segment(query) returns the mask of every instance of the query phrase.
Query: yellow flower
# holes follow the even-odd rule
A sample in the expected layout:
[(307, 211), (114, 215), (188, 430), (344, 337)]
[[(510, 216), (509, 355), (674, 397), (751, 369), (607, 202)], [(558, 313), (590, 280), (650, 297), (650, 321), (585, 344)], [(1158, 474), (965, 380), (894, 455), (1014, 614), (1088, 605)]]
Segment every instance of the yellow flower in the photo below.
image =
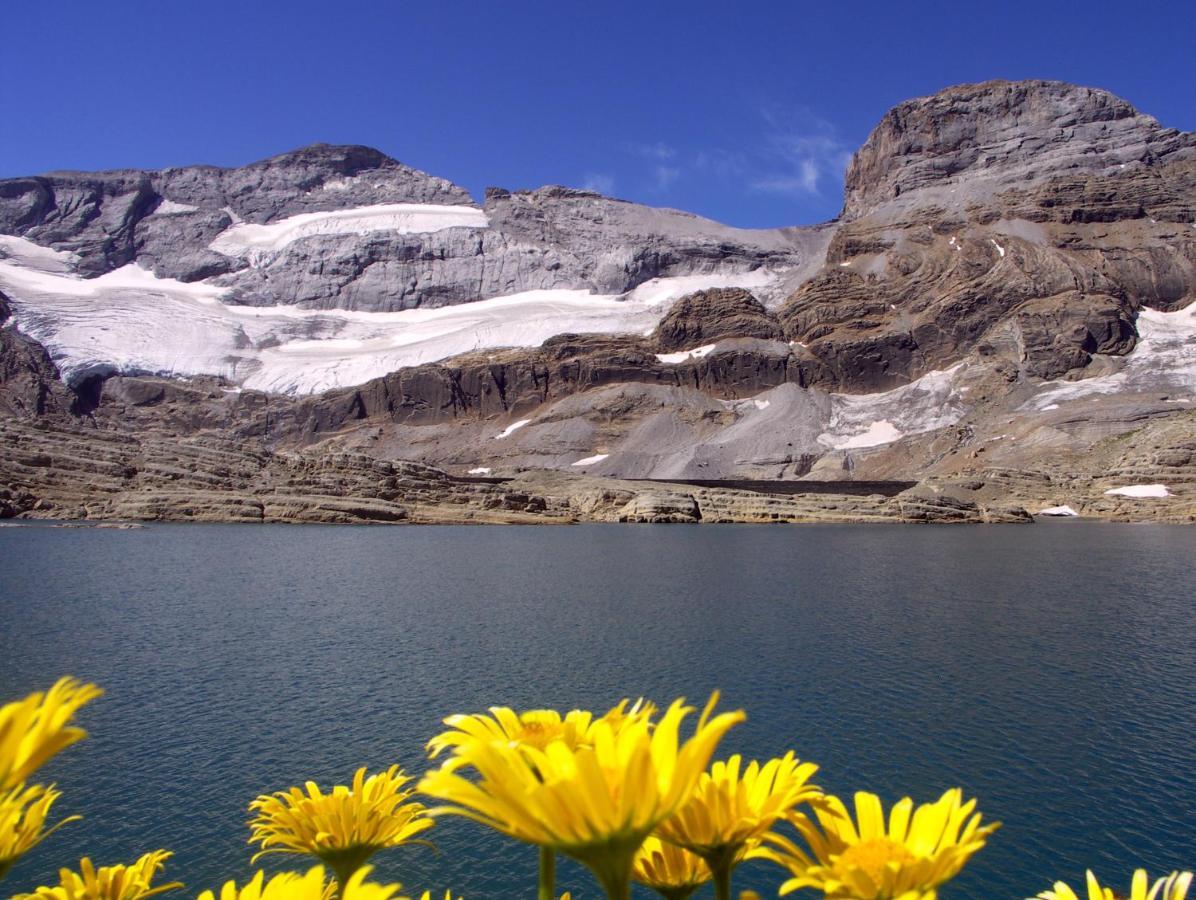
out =
[(326, 794), (313, 782), (306, 782), (306, 792), (296, 787), (267, 796), (259, 796), (248, 808), (258, 814), (249, 824), (252, 831), (249, 843), (258, 842), (262, 848), (253, 858), (253, 862), (269, 853), (311, 854), (329, 866), (342, 884), (376, 851), (406, 844), (435, 823), (425, 815), (425, 805), (410, 799), (415, 789), (403, 787), (412, 780), (396, 764), (385, 771), (366, 778), (366, 767), (356, 771), (351, 788), (339, 784)]
[(718, 896), (730, 899), (730, 875), (734, 867), (746, 857), (762, 836), (799, 804), (823, 799), (822, 790), (808, 782), (819, 767), (811, 763), (801, 763), (792, 751), (781, 758), (770, 760), (763, 765), (754, 760), (741, 772), (742, 759), (739, 755), (714, 763), (709, 773), (703, 775), (691, 797), (674, 816), (664, 822), (657, 831), (661, 838), (700, 855), (708, 864), (713, 874)]
[(464, 815), (517, 839), (565, 853), (591, 867), (611, 897), (627, 897), (632, 857), (646, 836), (687, 799), (724, 733), (744, 718), (742, 711), (711, 716), (718, 694), (714, 694), (701, 716), (694, 736), (679, 746), (680, 722), (693, 710), (678, 699), (654, 726), (647, 715), (595, 721), (586, 742), (572, 747), (564, 740), (550, 741), (542, 750), (526, 745), (513, 746), (496, 740), (474, 746), (468, 761), (478, 774), (477, 782), (466, 780), (448, 764), (427, 774), (419, 790), (453, 804), (432, 812)]
[(174, 882), (151, 888), (152, 880), (164, 866), (165, 862), (172, 855), (169, 851), (159, 850), (144, 855), (131, 865), (118, 865), (101, 867), (97, 870), (88, 858), (81, 859), (79, 873), (64, 868), (60, 870), (60, 885), (53, 887), (39, 887), (34, 893), (15, 895), (11, 900), (139, 900), (182, 887), (182, 883)]
[(887, 827), (879, 797), (863, 792), (855, 794), (857, 828), (839, 798), (828, 797), (815, 811), (822, 827), (821, 831), (803, 815), (789, 818), (811, 849), (812, 856), (781, 835), (771, 834), (766, 839), (781, 852), (760, 852), (789, 869), (794, 876), (781, 887), (782, 896), (805, 886), (822, 890), (828, 898), (852, 898), (856, 900), (933, 900), (938, 886), (956, 875), (999, 824), (980, 825), (980, 813), (973, 814), (977, 801), (963, 802), (960, 789), (951, 789), (938, 800), (915, 808), (908, 796), (892, 806)]
[(83, 683), (68, 677), (60, 678), (47, 692), (34, 692), (25, 698), (0, 707), (0, 791), (6, 791), (25, 781), (52, 756), (86, 736), (85, 730), (67, 724), (78, 709), (103, 693), (95, 685)]
[(700, 857), (684, 849), (664, 842), (654, 836), (648, 836), (635, 855), (631, 878), (636, 882), (650, 888), (668, 900), (685, 900), (712, 877), (709, 867)]
[(490, 714), (458, 715), (450, 716), (443, 721), (451, 729), (435, 737), (427, 745), (430, 758), (434, 758), (447, 749), (453, 750), (458, 765), (467, 763), (469, 754), (477, 747), (493, 741), (528, 746), (541, 750), (554, 740), (563, 740), (572, 748), (581, 743), (593, 720), (592, 713), (574, 710), (563, 716), (556, 710), (534, 710), (518, 713), (507, 707), (490, 707)]
[[(1148, 890), (1148, 877), (1145, 869), (1137, 869), (1133, 875), (1129, 900), (1185, 900), (1193, 879), (1193, 872), (1173, 872), (1168, 876), (1159, 878)], [(1115, 900), (1119, 896), (1110, 889), (1101, 886), (1090, 869), (1086, 874), (1087, 890), (1087, 900)], [(1064, 882), (1056, 882), (1052, 890), (1040, 892), (1034, 900), (1080, 900), (1079, 896)]]
[[(334, 896), (343, 900), (390, 900), (401, 887), (397, 884), (382, 885), (364, 882), (371, 870), (370, 866), (361, 867), (345, 882), (343, 890), (337, 895), (335, 882), (326, 882), (324, 867), (316, 866), (303, 875), (290, 872), (276, 874), (266, 883), (263, 872), (259, 871), (241, 889), (231, 880), (224, 884), (219, 895), (219, 900), (331, 900)], [(213, 892), (209, 890), (201, 893), (197, 900), (218, 900)], [(408, 900), (398, 896), (395, 900)]]
[(430, 758), (435, 758), (444, 750), (451, 750), (454, 756), (444, 764), (452, 770), (469, 764), (470, 757), (479, 747), (495, 741), (515, 747), (527, 747), (542, 751), (553, 741), (562, 741), (572, 749), (585, 745), (592, 746), (592, 732), (596, 723), (602, 721), (620, 727), (627, 722), (650, 717), (655, 710), (652, 705), (641, 700), (628, 708), (628, 701), (624, 700), (597, 721), (589, 711), (573, 710), (563, 716), (556, 710), (541, 709), (516, 713), (508, 707), (490, 707), (490, 714), (454, 715), (443, 720), (450, 729), (433, 738), (427, 745)]
[(60, 794), (53, 785), (46, 787), (34, 785), (27, 788), (22, 785), (17, 786), (0, 794), (0, 880), (9, 870), (18, 858), (36, 846), (61, 826), (82, 817), (72, 815), (46, 830), (45, 824), (50, 808)]

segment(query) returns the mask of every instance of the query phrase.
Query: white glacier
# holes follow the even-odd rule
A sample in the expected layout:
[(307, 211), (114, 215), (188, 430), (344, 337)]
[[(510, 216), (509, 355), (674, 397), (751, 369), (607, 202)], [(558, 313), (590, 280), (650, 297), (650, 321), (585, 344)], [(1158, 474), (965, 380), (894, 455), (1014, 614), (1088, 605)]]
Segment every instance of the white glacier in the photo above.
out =
[(955, 424), (963, 416), (964, 406), (955, 376), (963, 364), (957, 364), (948, 369), (931, 371), (909, 384), (888, 391), (869, 394), (832, 394), (830, 421), (826, 431), (818, 436), (819, 443), (832, 449), (862, 449), (886, 444), (906, 436), (922, 433)]
[(358, 234), (387, 231), (403, 234), (432, 232), (453, 227), (484, 228), (489, 224), (484, 210), (469, 206), (424, 204), (382, 204), (373, 206), (300, 214), (267, 224), (236, 223), (215, 238), (210, 245), (210, 249), (227, 256), (256, 258), (264, 254), (278, 251), (293, 241), (317, 235)]
[(710, 287), (760, 287), (775, 277), (760, 271), (653, 279), (625, 295), (594, 294), (584, 290), (537, 290), (452, 306), (379, 313), (337, 310), (309, 310), (291, 306), (251, 307), (226, 303), (227, 289), (205, 282), (187, 283), (158, 277), (134, 264), (88, 280), (72, 273), (74, 257), (18, 238), (0, 238), (0, 288), (11, 298), (19, 329), (45, 346), (68, 381), (96, 372), (177, 376), (218, 375), (248, 388), (299, 395), (360, 384), (403, 367), (429, 363), (471, 351), (513, 347), (535, 347), (558, 333), (641, 333), (655, 327), (672, 302), (687, 293)]

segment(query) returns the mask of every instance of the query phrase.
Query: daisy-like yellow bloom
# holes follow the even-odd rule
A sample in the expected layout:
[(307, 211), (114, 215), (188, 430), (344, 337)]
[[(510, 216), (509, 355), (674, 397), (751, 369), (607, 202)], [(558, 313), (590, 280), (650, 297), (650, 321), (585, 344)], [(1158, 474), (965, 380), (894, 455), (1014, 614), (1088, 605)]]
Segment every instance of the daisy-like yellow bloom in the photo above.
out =
[(633, 861), (632, 880), (650, 888), (667, 900), (686, 900), (700, 887), (712, 879), (709, 867), (700, 857), (680, 847), (666, 843), (654, 836), (649, 836), (640, 847)]
[[(232, 879), (223, 885), (219, 894), (219, 900), (331, 900), (334, 896), (343, 900), (390, 900), (401, 889), (399, 884), (382, 885), (364, 881), (371, 870), (370, 866), (362, 866), (346, 881), (338, 895), (335, 882), (326, 881), (324, 866), (315, 866), (305, 874), (287, 872), (276, 874), (267, 882), (263, 872), (259, 871), (243, 886), (239, 888)], [(216, 896), (210, 889), (199, 894), (198, 900), (217, 900)], [(394, 900), (408, 900), (396, 896)]]
[(583, 741), (593, 721), (592, 713), (574, 709), (563, 716), (557, 710), (541, 709), (518, 713), (507, 707), (490, 707), (490, 714), (454, 715), (443, 720), (450, 729), (429, 740), (427, 747), (430, 758), (435, 758), (447, 749), (454, 753), (448, 765), (459, 766), (467, 764), (471, 751), (478, 746), (494, 741), (543, 750), (551, 741), (561, 740), (573, 748)]
[[(427, 747), (430, 758), (434, 758), (447, 749), (453, 754), (443, 765), (451, 771), (468, 766), (476, 750), (492, 742), (504, 744), (513, 749), (528, 748), (542, 752), (552, 741), (562, 741), (571, 749), (593, 745), (591, 734), (596, 720), (591, 711), (573, 710), (562, 716), (557, 710), (543, 709), (517, 713), (507, 707), (490, 707), (490, 714), (454, 715), (443, 720), (450, 729), (430, 740)], [(636, 719), (649, 719), (655, 711), (654, 706), (642, 699), (629, 706), (627, 699), (622, 701), (599, 719), (617, 729)], [(542, 847), (540, 851), (538, 900), (552, 900), (555, 896), (555, 858), (552, 849)]]
[(589, 711), (573, 710), (562, 716), (558, 711), (547, 709), (533, 710), (517, 713), (506, 707), (490, 707), (490, 714), (454, 715), (443, 720), (449, 729), (428, 742), (427, 748), (430, 758), (435, 758), (447, 749), (454, 755), (444, 764), (452, 769), (467, 765), (476, 748), (495, 741), (517, 747), (526, 747), (542, 751), (553, 741), (562, 741), (572, 749), (585, 745), (592, 745), (591, 731), (597, 722), (603, 721), (617, 728), (628, 722), (650, 718), (656, 708), (642, 699), (629, 706), (625, 699), (598, 720)]
[(0, 791), (6, 791), (28, 780), (37, 769), (57, 753), (86, 736), (86, 731), (68, 724), (72, 717), (83, 705), (101, 695), (102, 691), (94, 685), (66, 677), (58, 680), (48, 691), (31, 693), (26, 698), (0, 706)]
[[(1193, 878), (1193, 872), (1173, 872), (1169, 876), (1158, 878), (1151, 887), (1145, 869), (1137, 869), (1133, 875), (1129, 900), (1186, 900)], [(1089, 870), (1086, 874), (1086, 900), (1116, 900), (1121, 896), (1110, 889), (1100, 885), (1093, 872)], [(1056, 882), (1052, 890), (1043, 891), (1032, 900), (1081, 900), (1081, 897), (1064, 882)]]
[(776, 824), (801, 803), (822, 800), (822, 790), (808, 781), (819, 768), (811, 763), (801, 763), (790, 750), (784, 757), (761, 764), (754, 760), (744, 769), (739, 755), (714, 763), (709, 772), (703, 775), (691, 797), (674, 816), (662, 823), (657, 832), (664, 840), (689, 850), (703, 858), (713, 874), (717, 896), (723, 900), (731, 900), (730, 881), (732, 871)]
[(961, 790), (951, 789), (937, 801), (915, 807), (908, 796), (891, 807), (887, 828), (882, 804), (876, 795), (862, 792), (855, 794), (856, 824), (838, 798), (828, 797), (815, 808), (821, 830), (802, 814), (789, 818), (812, 852), (801, 850), (792, 841), (774, 832), (766, 838), (779, 852), (760, 853), (788, 868), (794, 877), (782, 885), (782, 896), (805, 886), (821, 890), (829, 898), (848, 900), (934, 900), (937, 887), (956, 875), (972, 855), (983, 847), (988, 836), (999, 827), (999, 823), (981, 826), (975, 799), (963, 802)]
[(339, 883), (344, 883), (377, 851), (406, 844), (434, 825), (423, 804), (411, 799), (415, 789), (405, 787), (412, 780), (395, 764), (385, 771), (366, 778), (366, 767), (357, 770), (351, 786), (338, 785), (326, 794), (313, 782), (305, 783), (306, 792), (298, 787), (255, 799), (248, 808), (257, 815), (249, 823), (251, 830), (250, 843), (259, 843), (262, 849), (253, 857), (253, 862), (269, 853), (311, 854), (333, 869)]
[(495, 740), (475, 746), (468, 762), (477, 771), (477, 781), (467, 780), (448, 764), (425, 775), (419, 790), (453, 804), (432, 812), (464, 815), (509, 836), (571, 856), (592, 869), (612, 899), (628, 898), (633, 854), (654, 828), (684, 804), (726, 730), (744, 719), (742, 711), (712, 716), (716, 692), (700, 717), (695, 734), (682, 743), (679, 738), (680, 724), (692, 710), (678, 699), (654, 725), (648, 716), (634, 716), (618, 722), (604, 718), (593, 723), (587, 742), (572, 747), (564, 740), (551, 740), (542, 750), (526, 745), (512, 746)]
[(79, 873), (65, 868), (60, 870), (60, 885), (52, 887), (40, 887), (33, 893), (15, 895), (11, 900), (139, 900), (182, 887), (181, 883), (175, 882), (152, 887), (152, 881), (172, 854), (168, 851), (158, 850), (146, 854), (131, 865), (118, 865), (95, 868), (90, 859), (81, 859)]
[(0, 880), (4, 877), (18, 859), (63, 825), (82, 818), (78, 816), (69, 817), (46, 829), (45, 824), (50, 808), (60, 794), (53, 785), (47, 787), (19, 785), (0, 794)]

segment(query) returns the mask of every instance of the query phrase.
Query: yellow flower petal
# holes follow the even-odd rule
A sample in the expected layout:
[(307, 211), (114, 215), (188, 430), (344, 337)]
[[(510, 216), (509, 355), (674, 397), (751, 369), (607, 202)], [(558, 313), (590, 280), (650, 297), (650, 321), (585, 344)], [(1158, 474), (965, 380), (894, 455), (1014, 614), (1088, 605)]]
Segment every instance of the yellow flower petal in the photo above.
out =
[(624, 711), (624, 704), (591, 724), (583, 742), (557, 737), (541, 748), (499, 740), (469, 742), (467, 763), (477, 773), (476, 781), (463, 778), (452, 759), (425, 776), (418, 789), (450, 804), (430, 812), (466, 816), (519, 840), (560, 851), (591, 866), (605, 885), (610, 879), (627, 882), (634, 852), (657, 825), (674, 813), (689, 796), (724, 733), (744, 718), (742, 711), (712, 716), (716, 693), (701, 716), (694, 736), (683, 742), (679, 740), (680, 724), (692, 710), (679, 700), (672, 704), (658, 722), (652, 723), (650, 714)]
[(408, 843), (434, 825), (422, 804), (411, 799), (415, 789), (406, 787), (411, 780), (397, 765), (367, 778), (365, 767), (356, 771), (351, 786), (337, 785), (326, 794), (315, 782), (307, 782), (304, 789), (293, 787), (286, 791), (258, 797), (248, 807), (257, 815), (250, 821), (251, 843), (258, 843), (262, 848), (252, 859), (274, 852), (314, 855), (346, 879), (376, 851)]
[[(1193, 872), (1173, 872), (1169, 875), (1160, 878), (1148, 889), (1149, 880), (1145, 869), (1138, 869), (1132, 875), (1129, 900), (1186, 900), (1193, 878)], [(1116, 900), (1120, 896), (1110, 888), (1102, 886), (1093, 872), (1088, 869), (1085, 880), (1086, 884), (1087, 900)], [(1040, 892), (1033, 900), (1080, 900), (1075, 891), (1064, 882), (1060, 881), (1054, 884), (1052, 889)]]
[(820, 890), (829, 897), (848, 897), (866, 900), (931, 900), (940, 885), (956, 875), (973, 854), (981, 849), (998, 824), (980, 825), (980, 815), (975, 812), (975, 801), (963, 802), (961, 790), (948, 790), (939, 800), (916, 808), (908, 797), (898, 802), (890, 813), (887, 826), (881, 802), (874, 794), (860, 793), (855, 796), (856, 823), (838, 798), (827, 797), (815, 806), (819, 828), (801, 814), (788, 817), (809, 849), (804, 849), (788, 839), (770, 832), (764, 838), (772, 848), (758, 854), (788, 867), (793, 877), (781, 887), (782, 896), (806, 886)]
[(693, 890), (711, 880), (712, 876), (709, 867), (700, 857), (689, 851), (665, 842), (654, 836), (648, 836), (637, 852), (633, 863), (632, 880), (663, 894), (670, 892), (674, 894)]
[(86, 731), (68, 724), (80, 707), (101, 695), (102, 691), (94, 685), (65, 677), (60, 679), (46, 692), (35, 692), (23, 699), (0, 706), (0, 791), (6, 791), (29, 779), (38, 768), (57, 753), (86, 736)]
[(68, 817), (47, 829), (45, 825), (51, 806), (60, 795), (53, 785), (46, 787), (39, 785), (26, 786), (20, 785), (0, 794), (0, 879), (19, 858), (33, 848), (64, 824), (79, 820), (79, 816)]
[(163, 892), (180, 888), (183, 884), (175, 882), (153, 887), (152, 881), (172, 855), (169, 851), (159, 850), (145, 854), (130, 866), (123, 864), (96, 868), (89, 858), (81, 859), (79, 872), (64, 868), (60, 870), (60, 884), (53, 887), (40, 887), (32, 893), (15, 895), (12, 900), (143, 900)]

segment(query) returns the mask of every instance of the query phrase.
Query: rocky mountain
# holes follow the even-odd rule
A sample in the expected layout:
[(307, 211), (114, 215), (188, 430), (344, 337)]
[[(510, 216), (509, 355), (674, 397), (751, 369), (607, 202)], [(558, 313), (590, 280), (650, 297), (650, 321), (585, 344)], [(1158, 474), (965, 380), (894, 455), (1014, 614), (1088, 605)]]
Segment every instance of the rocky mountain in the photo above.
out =
[[(465, 190), (366, 148), (315, 146), (233, 170), (199, 166), (150, 172), (57, 173), (0, 182), (0, 445), (0, 513), (227, 519), (233, 506), (255, 519), (410, 520), (485, 518), (807, 521), (816, 518), (994, 520), (1050, 508), (1115, 518), (1194, 519), (1196, 504), (1196, 134), (1175, 132), (1105, 91), (1036, 80), (959, 86), (891, 109), (850, 162), (841, 217), (824, 225), (753, 231), (558, 186), (523, 192), (489, 188), (480, 206)], [(919, 482), (899, 497), (848, 498), (849, 482)], [(802, 500), (792, 482), (845, 482), (838, 499)], [(754, 479), (748, 502), (731, 489), (692, 485), (714, 479)], [(101, 479), (81, 461), (114, 453), (122, 462)], [(266, 502), (280, 489), (309, 501)]]

